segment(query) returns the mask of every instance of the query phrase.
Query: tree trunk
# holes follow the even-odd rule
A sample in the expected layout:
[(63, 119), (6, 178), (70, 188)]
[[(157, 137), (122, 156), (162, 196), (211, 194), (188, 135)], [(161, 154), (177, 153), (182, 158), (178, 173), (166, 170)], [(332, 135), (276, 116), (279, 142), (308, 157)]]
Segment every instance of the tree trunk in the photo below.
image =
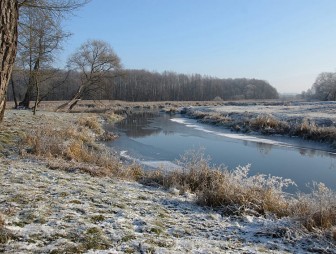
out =
[(36, 76), (35, 79), (36, 77), (35, 82), (36, 95), (33, 111), (33, 115), (36, 115), (36, 112), (38, 104), (40, 91), (39, 88), (39, 84)]
[(0, 3), (0, 122), (3, 120), (6, 103), (6, 95), (7, 89), (11, 75), (16, 55), (18, 33), (17, 29), (18, 21), (18, 5), (17, 0), (1, 0)]
[(32, 91), (34, 87), (31, 80), (30, 79), (32, 78), (29, 78), (27, 89), (23, 100), (19, 102), (19, 106), (23, 108), (27, 109), (29, 108), (32, 92)]
[(85, 88), (85, 85), (81, 85), (78, 90), (76, 94), (73, 96), (71, 100), (59, 106), (55, 111), (58, 112), (58, 111), (67, 107), (68, 107), (67, 111), (70, 112), (73, 107), (81, 100), (82, 95)]
[(30, 71), (29, 76), (28, 85), (24, 98), (19, 104), (19, 106), (29, 109), (30, 102), (32, 98), (34, 88), (36, 83), (37, 73), (39, 71), (40, 65), (40, 58), (37, 58), (36, 62), (35, 62), (33, 70)]
[(15, 105), (15, 109), (19, 108), (18, 107), (18, 104), (16, 96), (15, 87), (13, 76), (11, 80), (12, 89), (13, 97)]

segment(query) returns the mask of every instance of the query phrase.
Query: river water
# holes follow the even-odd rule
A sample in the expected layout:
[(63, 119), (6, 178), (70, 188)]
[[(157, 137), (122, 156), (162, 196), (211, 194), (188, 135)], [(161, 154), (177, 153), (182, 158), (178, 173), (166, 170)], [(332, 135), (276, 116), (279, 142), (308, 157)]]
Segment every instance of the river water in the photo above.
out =
[(302, 191), (307, 192), (311, 188), (306, 185), (314, 182), (324, 182), (331, 189), (336, 189), (336, 153), (328, 150), (328, 146), (298, 139), (273, 136), (249, 135), (238, 134), (222, 128), (200, 123), (193, 119), (186, 118), (181, 115), (170, 115), (162, 113), (136, 113), (112, 127), (108, 127), (119, 133), (120, 138), (107, 144), (119, 152), (122, 157), (129, 160), (133, 160), (149, 168), (163, 167), (168, 168), (176, 167), (176, 160), (189, 149), (203, 149), (205, 154), (211, 156), (211, 162), (215, 164), (225, 164), (231, 171), (239, 165), (244, 166), (251, 163), (250, 174), (262, 174), (278, 176), (292, 179), (299, 187), (291, 187), (288, 192)]

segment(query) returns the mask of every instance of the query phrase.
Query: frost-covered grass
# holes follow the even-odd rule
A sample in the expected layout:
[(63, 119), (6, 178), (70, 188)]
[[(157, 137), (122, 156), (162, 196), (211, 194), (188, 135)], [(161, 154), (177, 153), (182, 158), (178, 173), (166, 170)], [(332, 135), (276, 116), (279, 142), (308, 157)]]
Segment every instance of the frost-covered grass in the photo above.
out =
[(20, 154), (26, 157), (35, 156), (40, 159), (47, 160), (50, 168), (57, 169), (68, 170), (73, 168), (77, 168), (94, 176), (114, 176), (132, 179), (136, 179), (141, 172), (141, 168), (134, 166), (125, 166), (121, 164), (118, 157), (109, 149), (103, 145), (98, 143), (99, 140), (105, 140), (110, 136), (116, 136), (105, 132), (102, 127), (102, 124), (97, 115), (83, 116), (77, 116), (73, 115), (75, 118), (56, 126), (47, 122), (37, 127), (26, 130), (20, 141)]
[(249, 165), (243, 167), (239, 166), (231, 172), (225, 168), (210, 166), (209, 161), (200, 151), (191, 151), (180, 159), (181, 168), (168, 172), (161, 171), (145, 172), (139, 165), (123, 165), (113, 153), (104, 146), (96, 142), (104, 132), (100, 121), (96, 115), (86, 116), (80, 115), (66, 124), (59, 124), (56, 129), (52, 124), (46, 124), (26, 131), (21, 141), (21, 153), (25, 156), (35, 155), (39, 158), (47, 159), (49, 167), (53, 169), (61, 169), (67, 171), (75, 168), (95, 176), (101, 176), (120, 177), (125, 179), (141, 181), (145, 183), (155, 183), (166, 188), (176, 187), (181, 193), (189, 192), (195, 193), (199, 204), (212, 207), (220, 208), (227, 213), (234, 214), (249, 213), (263, 215), (272, 213), (278, 217), (290, 216), (297, 219), (310, 230), (317, 228), (330, 228), (336, 225), (335, 192), (328, 189), (321, 184), (315, 186), (311, 194), (301, 194), (297, 197), (289, 196), (283, 191), (284, 187), (294, 184), (291, 180), (278, 177), (261, 175), (249, 176)]
[(0, 244), (4, 244), (8, 242), (12, 237), (12, 235), (10, 231), (5, 227), (5, 221), (3, 216), (0, 212)]
[(226, 127), (238, 132), (259, 132), (267, 135), (276, 134), (301, 137), (305, 139), (329, 143), (334, 147), (336, 144), (336, 103), (321, 103), (296, 102), (291, 105), (286, 104), (280, 105), (274, 105), (270, 106), (261, 102), (254, 105), (246, 103), (242, 103), (238, 105), (231, 105), (215, 107), (208, 107), (188, 108), (187, 115), (202, 122), (214, 124)]
[(193, 150), (187, 153), (179, 163), (182, 169), (176, 169), (172, 171), (166, 171), (160, 170), (148, 172), (143, 179), (144, 184), (158, 184), (168, 189), (175, 188), (182, 194), (188, 192), (196, 194), (196, 202), (202, 205), (208, 206), (219, 209), (226, 214), (251, 214), (264, 216), (268, 214), (276, 215), (278, 218), (285, 217), (291, 217), (301, 222), (308, 230), (324, 229), (331, 230), (335, 235), (336, 217), (336, 192), (329, 189), (321, 183), (319, 184), (314, 183), (312, 192), (308, 194), (301, 193), (296, 195), (289, 195), (283, 189), (295, 183), (289, 179), (273, 176), (259, 175), (249, 176), (249, 165), (243, 167), (239, 166), (234, 170), (230, 171), (222, 167), (209, 166), (209, 161), (201, 152)]
[(40, 161), (29, 159), (19, 159), (13, 160), (0, 158), (0, 210), (4, 215), (5, 226), (11, 234), (6, 244), (0, 244), (0, 252), (7, 253), (147, 253), (164, 253), (168, 254), (189, 253), (270, 253), (324, 253), (336, 253), (335, 244), (326, 233), (309, 232), (289, 218), (276, 219), (272, 216), (255, 216), (251, 215), (227, 216), (215, 210), (194, 204), (194, 195), (186, 193), (180, 196), (172, 191), (168, 192), (162, 189), (144, 186), (133, 181), (129, 182), (109, 177), (93, 177), (78, 170), (67, 172), (48, 168), (47, 164)]
[(307, 229), (312, 230), (315, 228), (332, 228), (333, 234), (334, 239), (336, 240), (336, 228), (334, 228), (336, 225), (336, 193), (328, 188), (322, 183), (313, 183), (312, 190), (311, 194), (299, 194), (292, 204), (290, 208), (291, 216), (298, 218), (303, 224)]
[[(96, 127), (87, 123), (95, 120), (82, 119), (93, 115), (77, 114), (41, 113), (33, 118), (29, 112), (12, 111), (9, 118), (5, 119), (2, 131), (20, 133), (20, 150), (10, 146), (3, 154), (10, 154), (0, 158), (0, 213), (4, 214), (1, 235), (0, 252), (17, 253), (164, 253), (255, 253), (266, 252), (271, 249), (273, 253), (305, 253), (309, 251), (334, 253), (335, 245), (332, 241), (328, 231), (316, 231), (322, 224), (310, 224), (312, 232), (306, 230), (293, 220), (292, 213), (285, 217), (287, 200), (282, 190), (283, 186), (291, 183), (274, 177), (248, 176), (248, 167), (241, 167), (234, 173), (210, 166), (205, 158), (196, 153), (182, 161), (184, 170), (171, 172), (159, 171), (145, 174), (139, 165), (122, 165), (112, 152), (104, 154), (104, 147), (96, 141), (101, 137)], [(119, 181), (118, 177), (153, 183), (170, 188), (169, 192), (141, 185), (133, 181), (129, 182)], [(72, 140), (82, 145), (74, 149), (71, 145)], [(305, 197), (316, 205), (314, 195)], [(107, 160), (106, 165), (96, 159), (100, 156)], [(227, 184), (219, 193), (215, 190), (224, 184)], [(109, 163), (114, 163), (115, 169), (109, 170)], [(317, 210), (311, 209), (308, 214), (313, 215)], [(295, 213), (296, 219), (301, 219)], [(95, 159), (89, 159), (94, 155)]]

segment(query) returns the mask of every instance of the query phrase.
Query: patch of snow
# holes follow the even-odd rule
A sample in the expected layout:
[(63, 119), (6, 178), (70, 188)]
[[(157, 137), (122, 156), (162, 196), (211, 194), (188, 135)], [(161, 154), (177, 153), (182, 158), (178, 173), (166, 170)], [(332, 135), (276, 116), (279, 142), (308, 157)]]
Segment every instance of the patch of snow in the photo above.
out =
[(200, 125), (194, 124), (188, 124), (188, 119), (172, 118), (171, 121), (183, 124), (187, 127), (193, 128), (200, 131), (213, 134), (214, 135), (225, 137), (227, 138), (240, 140), (258, 143), (274, 145), (276, 146), (293, 147), (293, 146), (287, 143), (277, 141), (263, 138), (261, 138), (249, 135), (228, 133), (211, 130), (208, 129)]

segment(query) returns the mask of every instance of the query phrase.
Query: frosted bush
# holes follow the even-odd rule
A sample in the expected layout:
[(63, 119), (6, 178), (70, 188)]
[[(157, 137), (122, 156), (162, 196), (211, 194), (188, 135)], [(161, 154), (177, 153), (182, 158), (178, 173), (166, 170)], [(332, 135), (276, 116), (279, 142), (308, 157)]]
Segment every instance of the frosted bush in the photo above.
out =
[(297, 217), (309, 230), (313, 229), (317, 227), (322, 228), (329, 228), (336, 225), (336, 193), (330, 189), (326, 187), (323, 183), (319, 183), (313, 182), (312, 187), (312, 192), (308, 194), (303, 194), (305, 193), (298, 194), (297, 200), (293, 203), (291, 208), (293, 216)]
[(305, 227), (309, 229), (322, 228), (330, 228), (336, 225), (336, 193), (328, 188), (323, 183), (313, 183), (312, 193), (307, 194), (290, 195), (283, 190), (292, 185), (297, 185), (291, 180), (280, 177), (260, 174), (258, 175), (249, 176), (249, 173), (251, 165), (239, 166), (234, 170), (230, 171), (226, 168), (222, 166), (215, 167), (209, 165), (209, 158), (205, 156), (202, 150), (192, 150), (183, 155), (179, 161), (180, 169), (168, 172), (158, 171), (147, 173), (144, 179), (146, 183), (154, 183), (162, 185), (168, 189), (172, 187), (178, 189), (180, 193), (191, 192), (196, 194), (196, 200), (199, 204), (213, 207), (226, 213), (235, 214), (249, 213), (257, 216), (271, 214), (280, 217), (288, 216), (293, 217), (301, 221)]

